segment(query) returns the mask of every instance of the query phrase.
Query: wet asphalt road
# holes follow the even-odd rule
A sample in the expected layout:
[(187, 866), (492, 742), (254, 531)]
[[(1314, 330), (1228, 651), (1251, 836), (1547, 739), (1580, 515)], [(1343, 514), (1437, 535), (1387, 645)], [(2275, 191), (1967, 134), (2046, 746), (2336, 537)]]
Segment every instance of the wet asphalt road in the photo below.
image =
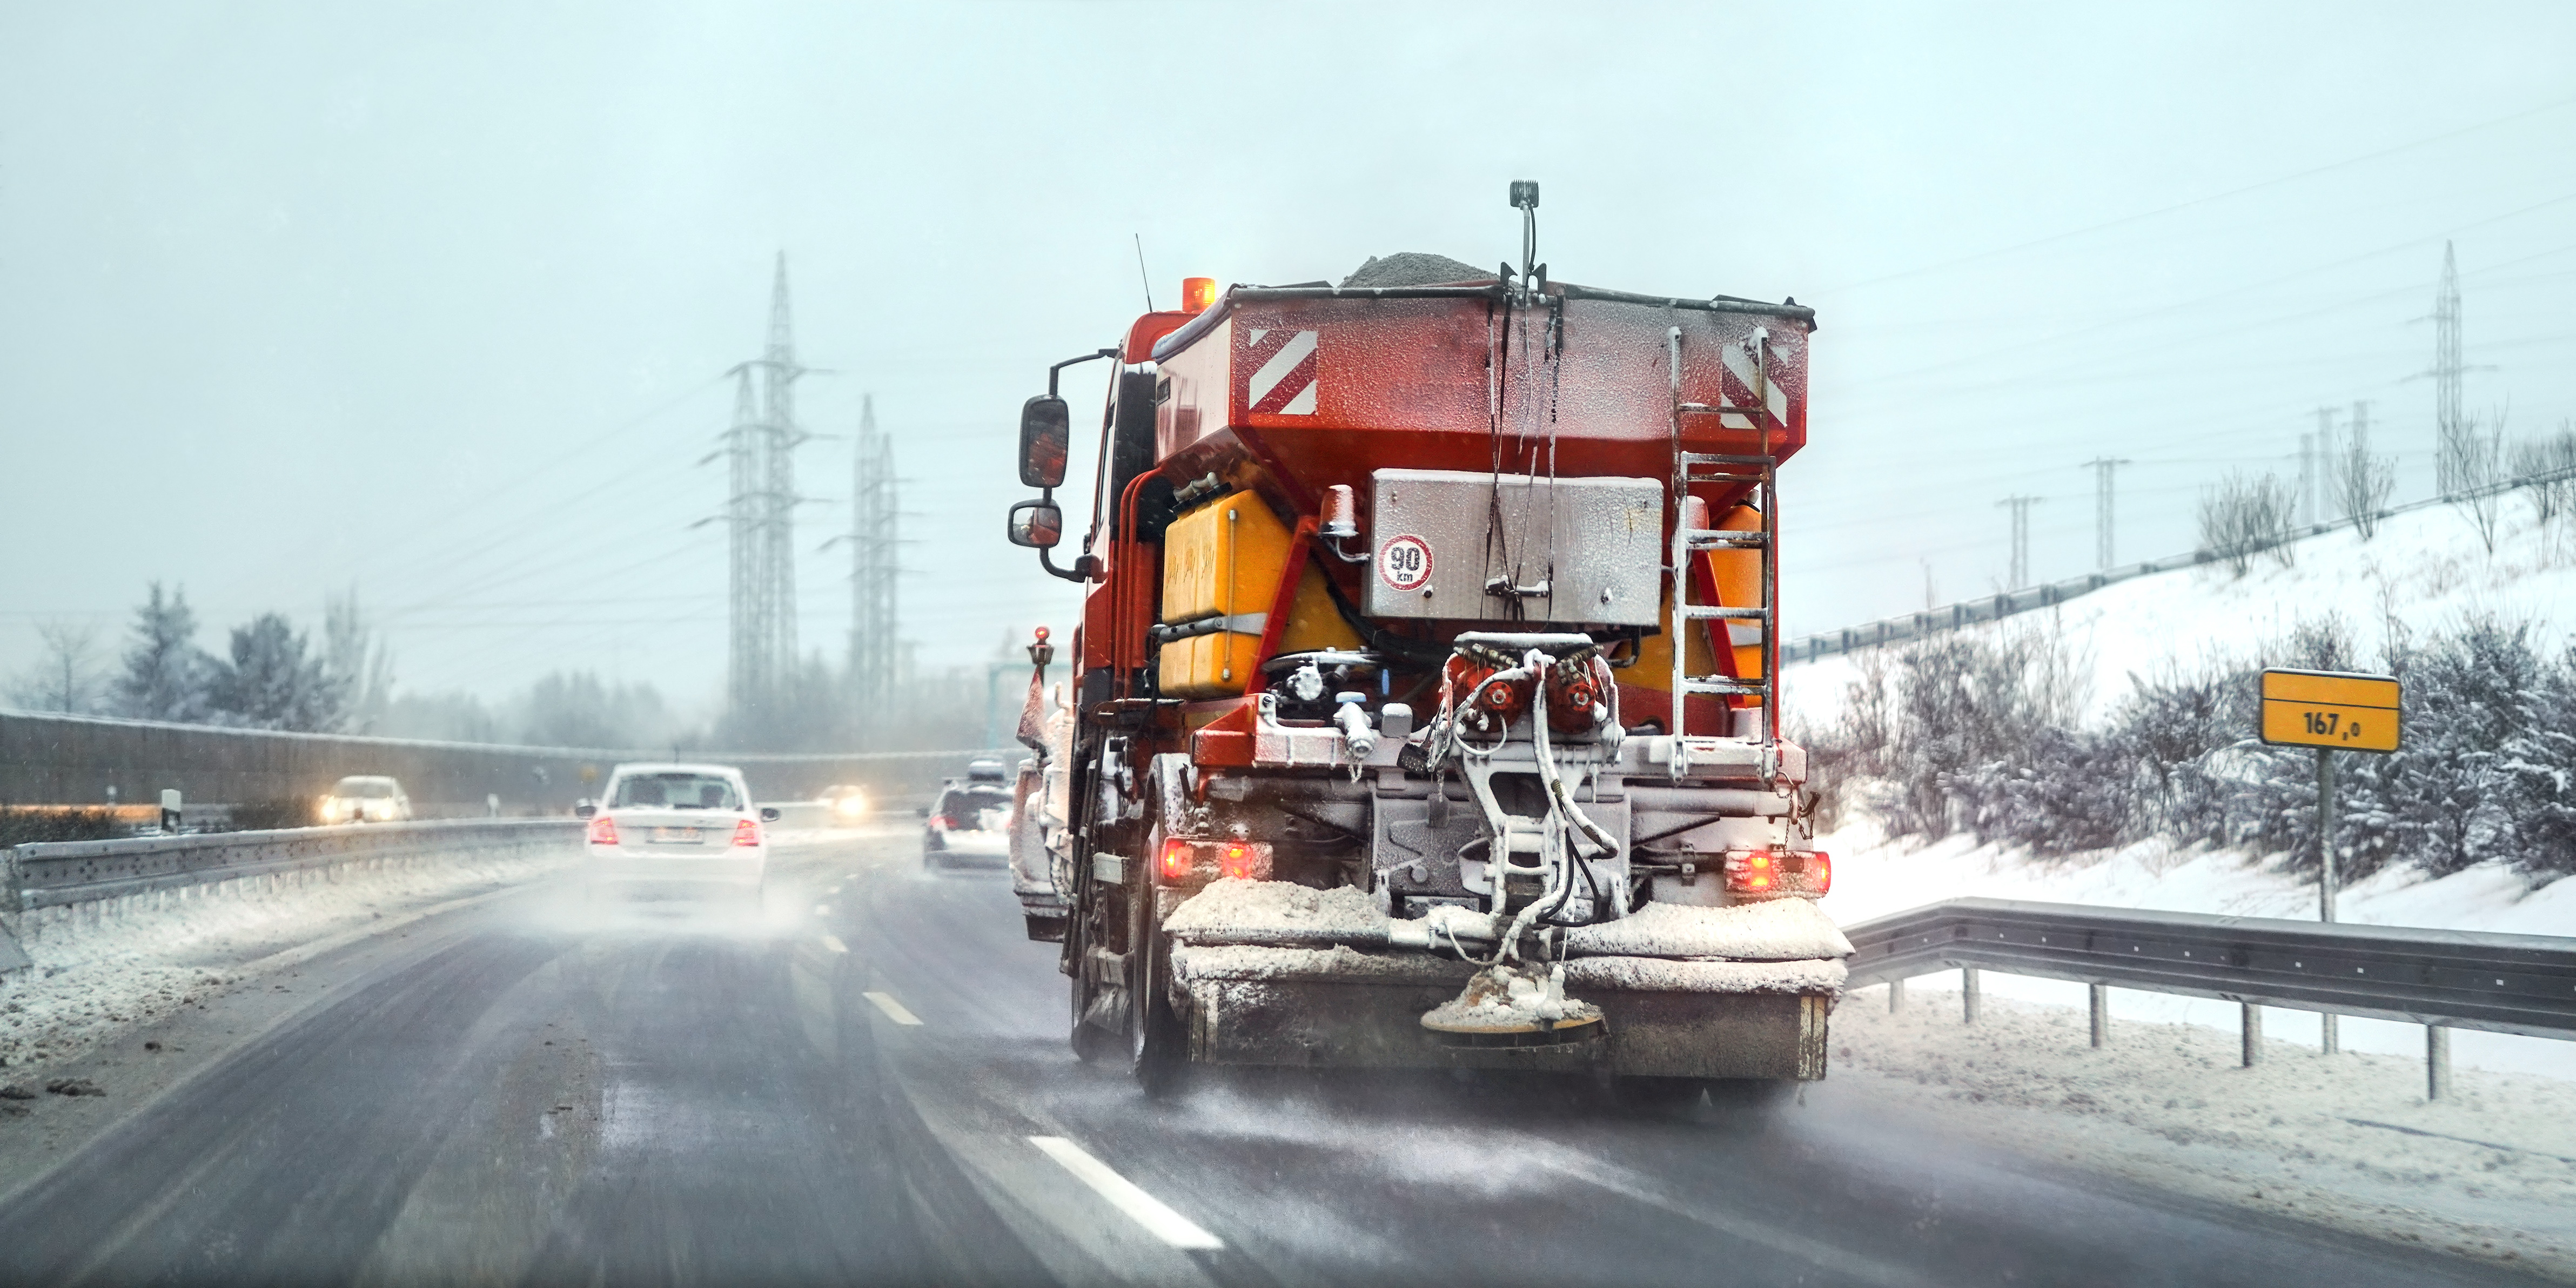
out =
[(1970, 1147), (1868, 1102), (1860, 1083), (1822, 1083), (1798, 1106), (1644, 1118), (1603, 1109), (1577, 1088), (1286, 1073), (1203, 1078), (1174, 1102), (1145, 1102), (1120, 1070), (1076, 1063), (1064, 1044), (1065, 993), (1051, 946), (1027, 943), (998, 870), (927, 873), (899, 834), (782, 847), (768, 912), (650, 903), (594, 914), (554, 887), (444, 917), (408, 951), (353, 971), (304, 1009), (138, 1111), (0, 1207), (0, 1279), (10, 1283), (1201, 1283), (1936, 1284), (2413, 1285), (2509, 1283), (2496, 1269), (2161, 1195)]

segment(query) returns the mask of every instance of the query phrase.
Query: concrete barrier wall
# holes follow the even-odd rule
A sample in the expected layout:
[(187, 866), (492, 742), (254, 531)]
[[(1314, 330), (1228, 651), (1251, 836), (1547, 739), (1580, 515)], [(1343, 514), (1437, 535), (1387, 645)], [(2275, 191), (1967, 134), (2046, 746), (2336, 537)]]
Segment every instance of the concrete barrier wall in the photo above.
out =
[[(670, 760), (671, 749), (544, 748), (246, 730), (96, 717), (0, 711), (0, 804), (104, 804), (111, 786), (122, 803), (153, 804), (163, 788), (177, 788), (189, 802), (224, 803), (317, 798), (345, 774), (385, 774), (398, 779), (423, 815), (480, 813), (487, 794), (499, 797), (505, 814), (558, 814), (595, 790), (621, 760)], [(849, 783), (888, 798), (919, 796), (981, 754), (1016, 762), (1025, 751), (1009, 750), (823, 754), (683, 752), (681, 759), (738, 765), (759, 800), (809, 799), (827, 785)]]

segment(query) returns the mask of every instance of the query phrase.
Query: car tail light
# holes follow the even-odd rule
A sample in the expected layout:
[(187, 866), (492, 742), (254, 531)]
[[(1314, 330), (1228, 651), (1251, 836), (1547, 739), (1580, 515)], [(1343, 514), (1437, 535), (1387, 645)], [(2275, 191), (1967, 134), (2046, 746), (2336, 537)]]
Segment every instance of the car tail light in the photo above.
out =
[(737, 822), (731, 844), (735, 847), (757, 847), (763, 842), (758, 824), (750, 819), (742, 819)]
[(619, 835), (612, 818), (603, 814), (594, 817), (590, 820), (587, 831), (587, 842), (591, 844), (614, 845), (619, 844)]
[(1793, 896), (1818, 898), (1829, 892), (1831, 879), (1831, 857), (1822, 851), (1739, 850), (1726, 853), (1723, 866), (1727, 887), (1731, 893), (1757, 898)]
[(1169, 837), (1164, 843), (1156, 864), (1158, 878), (1165, 884), (1182, 884), (1222, 877), (1250, 880), (1270, 880), (1273, 870), (1272, 846), (1268, 843), (1230, 840), (1196, 840)]

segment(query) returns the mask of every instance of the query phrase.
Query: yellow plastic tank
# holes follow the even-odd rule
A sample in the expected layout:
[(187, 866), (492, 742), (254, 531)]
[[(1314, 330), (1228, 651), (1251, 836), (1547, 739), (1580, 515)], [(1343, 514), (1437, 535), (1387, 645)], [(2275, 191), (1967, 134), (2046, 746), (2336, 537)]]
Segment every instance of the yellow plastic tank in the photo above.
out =
[[(1160, 691), (1175, 698), (1212, 698), (1239, 695), (1246, 690), (1256, 665), (1262, 628), (1288, 558), (1292, 533), (1254, 492), (1245, 489), (1199, 507), (1173, 520), (1165, 529), (1161, 621), (1174, 627), (1221, 616), (1241, 629), (1222, 629), (1164, 643), (1158, 658)], [(1361, 641), (1335, 611), (1318, 569), (1305, 567), (1278, 647), (1281, 652), (1359, 647)]]

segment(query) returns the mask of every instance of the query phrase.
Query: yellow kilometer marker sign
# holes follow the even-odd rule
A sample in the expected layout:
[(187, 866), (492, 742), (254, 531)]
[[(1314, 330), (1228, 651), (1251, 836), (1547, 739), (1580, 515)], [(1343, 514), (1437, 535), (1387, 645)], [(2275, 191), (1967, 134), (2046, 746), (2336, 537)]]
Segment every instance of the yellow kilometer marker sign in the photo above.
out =
[(2267, 668), (2261, 675), (2261, 739), (2264, 743), (2383, 753), (2396, 751), (2400, 741), (2399, 683), (2393, 677), (2357, 674)]

